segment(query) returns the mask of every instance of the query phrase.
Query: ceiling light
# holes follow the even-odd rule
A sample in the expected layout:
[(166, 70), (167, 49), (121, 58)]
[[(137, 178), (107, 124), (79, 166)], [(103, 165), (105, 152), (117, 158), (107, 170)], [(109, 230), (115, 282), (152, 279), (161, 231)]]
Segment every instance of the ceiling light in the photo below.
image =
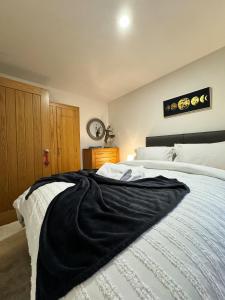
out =
[(119, 20), (119, 25), (121, 28), (125, 28), (129, 27), (130, 23), (130, 18), (126, 15), (124, 15), (120, 17)]

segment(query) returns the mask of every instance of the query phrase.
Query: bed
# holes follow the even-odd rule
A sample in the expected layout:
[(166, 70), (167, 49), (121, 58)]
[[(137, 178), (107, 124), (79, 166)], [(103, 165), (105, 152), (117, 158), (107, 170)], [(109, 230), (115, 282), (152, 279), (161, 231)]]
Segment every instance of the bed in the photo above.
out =
[[(130, 169), (141, 168), (142, 177), (151, 177), (162, 175), (168, 178), (175, 178), (184, 183), (190, 188), (190, 192), (175, 209), (152, 228), (144, 233), (133, 243), (91, 277), (71, 290), (63, 299), (93, 300), (114, 299), (134, 300), (139, 299), (145, 300), (150, 299), (225, 299), (225, 170), (187, 163), (162, 161), (143, 161), (137, 160), (122, 163)], [(32, 268), (31, 289), (31, 300), (35, 299), (36, 265), (38, 250), (40, 229), (47, 209), (53, 198), (72, 184), (63, 182), (54, 182), (43, 186), (33, 192), (28, 202), (24, 199), (27, 191), (14, 202), (14, 206), (23, 218), (26, 227), (26, 231)], [(208, 143), (225, 141), (225, 131), (207, 133), (154, 137), (146, 137), (146, 146), (170, 146), (176, 143)]]

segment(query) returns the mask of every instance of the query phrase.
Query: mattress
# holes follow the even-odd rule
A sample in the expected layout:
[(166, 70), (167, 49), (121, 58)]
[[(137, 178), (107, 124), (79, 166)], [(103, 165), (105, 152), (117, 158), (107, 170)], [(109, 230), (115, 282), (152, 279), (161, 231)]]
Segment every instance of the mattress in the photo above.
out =
[[(225, 172), (218, 169), (181, 163), (168, 162), (135, 161), (123, 163), (131, 169), (141, 167), (142, 177), (152, 177), (160, 175), (170, 178), (176, 178), (188, 185), (191, 191), (173, 211), (152, 228), (146, 232), (127, 248), (86, 281), (72, 289), (63, 299), (68, 300), (76, 299), (81, 300), (114, 300), (118, 299), (131, 300), (164, 299), (168, 300), (173, 299), (225, 299)], [(14, 206), (24, 219), (32, 267), (31, 290), (31, 300), (35, 299), (36, 267), (40, 230), (48, 205), (56, 195), (73, 184), (59, 182), (45, 185), (34, 191), (27, 202), (25, 199), (26, 191), (14, 202)]]

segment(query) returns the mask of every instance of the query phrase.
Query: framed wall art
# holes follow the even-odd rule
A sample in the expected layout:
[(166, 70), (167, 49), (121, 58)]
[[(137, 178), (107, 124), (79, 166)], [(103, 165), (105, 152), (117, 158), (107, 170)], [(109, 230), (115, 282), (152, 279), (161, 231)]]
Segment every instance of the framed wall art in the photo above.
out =
[(203, 109), (211, 107), (211, 105), (210, 88), (208, 87), (203, 89), (187, 94), (171, 99), (163, 101), (164, 118), (165, 117), (176, 115), (182, 113)]

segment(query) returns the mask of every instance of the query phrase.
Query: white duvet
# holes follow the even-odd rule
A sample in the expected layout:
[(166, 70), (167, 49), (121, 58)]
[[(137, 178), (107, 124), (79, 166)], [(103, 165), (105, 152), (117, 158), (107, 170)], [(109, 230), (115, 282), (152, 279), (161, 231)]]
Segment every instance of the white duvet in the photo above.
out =
[[(176, 299), (221, 299), (225, 299), (225, 171), (202, 166), (170, 162), (134, 161), (123, 163), (130, 169), (140, 166), (144, 177), (150, 177), (161, 175), (171, 178), (175, 178), (187, 184), (191, 191), (173, 211), (156, 225), (145, 233), (135, 242), (89, 279), (70, 291), (63, 299), (68, 300), (134, 300), (161, 299), (165, 300)], [(14, 206), (24, 218), (32, 266), (31, 291), (31, 300), (35, 299), (36, 264), (40, 229), (47, 208), (52, 199), (59, 193), (71, 185), (67, 183), (50, 183), (33, 192), (28, 201), (24, 199), (26, 192), (14, 202)]]

